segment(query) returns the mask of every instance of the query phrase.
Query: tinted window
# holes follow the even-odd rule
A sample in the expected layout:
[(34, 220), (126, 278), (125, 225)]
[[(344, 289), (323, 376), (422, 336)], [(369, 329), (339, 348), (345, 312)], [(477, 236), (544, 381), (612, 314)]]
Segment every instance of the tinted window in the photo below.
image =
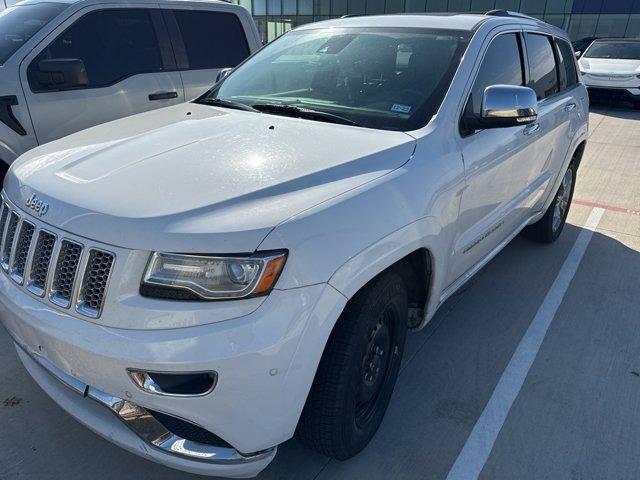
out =
[(575, 55), (570, 44), (565, 41), (557, 40), (559, 68), (561, 89), (568, 88), (577, 83), (577, 74), (575, 62)]
[(603, 58), (636, 60), (640, 60), (640, 42), (626, 41), (596, 41), (588, 48), (584, 55), (585, 58)]
[(63, 4), (43, 3), (8, 8), (0, 12), (0, 66), (27, 41), (48, 23), (52, 19), (64, 10), (68, 6)]
[[(90, 87), (99, 87), (111, 85), (133, 74), (158, 72), (164, 69), (157, 39), (149, 11), (142, 9), (122, 9), (120, 10), (103, 10), (90, 13), (80, 19), (49, 45), (31, 64), (30, 70), (35, 70), (39, 61), (43, 59), (79, 59), (83, 61), (87, 72)], [(32, 88), (36, 87), (34, 75), (30, 74)]]
[(543, 99), (558, 92), (558, 78), (555, 60), (550, 37), (544, 35), (532, 34), (526, 33), (526, 40), (527, 50), (531, 82), (531, 86), (536, 92), (538, 99)]
[(236, 15), (229, 13), (192, 11), (173, 11), (182, 36), (190, 69), (207, 69), (231, 67), (235, 67), (249, 55), (249, 49), (241, 23)]
[(472, 108), (473, 113), (479, 116), (481, 113), (482, 102), (485, 89), (490, 86), (499, 84), (520, 86), (524, 86), (521, 51), (519, 43), (519, 37), (515, 34), (502, 34), (493, 39), (484, 57), (473, 87), (467, 108)]
[[(391, 130), (412, 130), (424, 126), (437, 111), (465, 50), (470, 33), (451, 30), (371, 27), (361, 28), (320, 28), (291, 31), (261, 50), (234, 71), (220, 84), (199, 101), (206, 104), (208, 99), (219, 98), (252, 105), (261, 104), (287, 105), (334, 115), (366, 127)], [(280, 110), (283, 115), (292, 111)]]

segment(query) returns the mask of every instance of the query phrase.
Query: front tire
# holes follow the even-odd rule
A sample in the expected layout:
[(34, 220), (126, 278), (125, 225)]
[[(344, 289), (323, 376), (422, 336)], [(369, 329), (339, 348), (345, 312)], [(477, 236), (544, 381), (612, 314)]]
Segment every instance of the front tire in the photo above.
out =
[(563, 230), (571, 203), (575, 186), (576, 172), (576, 165), (572, 163), (567, 169), (554, 199), (543, 217), (537, 222), (525, 228), (523, 232), (525, 236), (533, 240), (544, 243), (552, 243), (557, 239)]
[(354, 296), (339, 319), (326, 346), (298, 426), (297, 435), (302, 441), (315, 450), (334, 459), (343, 460), (350, 458), (363, 450), (376, 432), (385, 414), (399, 371), (407, 331), (408, 309), (406, 287), (401, 277), (396, 272), (388, 272), (375, 279)]

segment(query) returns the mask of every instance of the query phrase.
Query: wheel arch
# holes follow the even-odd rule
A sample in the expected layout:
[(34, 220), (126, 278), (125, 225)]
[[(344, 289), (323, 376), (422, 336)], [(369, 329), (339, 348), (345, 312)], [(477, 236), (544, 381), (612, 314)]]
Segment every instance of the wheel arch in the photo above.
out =
[(586, 139), (580, 142), (574, 150), (574, 151), (571, 157), (571, 163), (574, 163), (576, 166), (576, 170), (580, 168), (579, 167), (583, 157), (587, 142)]
[(354, 256), (334, 273), (328, 283), (349, 299), (380, 275), (392, 269), (396, 270), (403, 278), (407, 287), (410, 308), (409, 326), (413, 328), (423, 325), (428, 313), (433, 311), (438, 285), (442, 283), (441, 274), (444, 270), (444, 259), (441, 253), (446, 242), (442, 237), (440, 223), (435, 217), (425, 217), (393, 233)]

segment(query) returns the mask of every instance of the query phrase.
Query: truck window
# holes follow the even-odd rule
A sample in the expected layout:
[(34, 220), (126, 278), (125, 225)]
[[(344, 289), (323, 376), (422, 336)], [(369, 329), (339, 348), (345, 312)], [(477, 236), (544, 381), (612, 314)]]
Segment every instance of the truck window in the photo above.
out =
[(507, 34), (501, 34), (492, 41), (485, 54), (473, 87), (467, 108), (471, 108), (475, 115), (480, 116), (484, 92), (487, 87), (500, 84), (507, 85), (524, 86), (523, 65), (519, 40), (519, 36), (513, 32)]
[(135, 74), (160, 72), (164, 69), (159, 45), (149, 11), (145, 9), (111, 9), (95, 11), (84, 16), (77, 21), (46, 48), (30, 65), (29, 80), (33, 91), (42, 90), (34, 74), (39, 61), (43, 59), (79, 59), (83, 61), (87, 72), (90, 88), (109, 86)]
[(530, 86), (536, 92), (539, 101), (558, 92), (558, 77), (554, 54), (552, 48), (551, 38), (545, 35), (526, 33), (526, 41), (527, 51), (530, 73)]
[(197, 11), (175, 10), (173, 12), (184, 43), (188, 64), (188, 69), (209, 69), (234, 67), (249, 56), (250, 52), (242, 25), (237, 16), (233, 13)]
[(66, 9), (67, 5), (63, 4), (49, 3), (37, 3), (11, 7), (4, 10), (0, 11), (0, 65), (2, 65), (26, 42), (56, 16)]

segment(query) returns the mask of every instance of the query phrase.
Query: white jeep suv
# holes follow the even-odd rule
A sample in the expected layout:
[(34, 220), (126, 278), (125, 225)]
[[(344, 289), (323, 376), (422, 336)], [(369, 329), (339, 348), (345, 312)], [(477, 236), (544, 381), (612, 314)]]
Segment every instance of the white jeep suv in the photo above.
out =
[(553, 242), (563, 228), (587, 134), (587, 92), (578, 75), (574, 55), (565, 32), (531, 18), (499, 11), (484, 15), (405, 15), (356, 17), (311, 24), (292, 30), (248, 59), (198, 100), (104, 124), (29, 151), (13, 164), (5, 180), (1, 218), (0, 318), (16, 343), (20, 358), (41, 387), (74, 417), (109, 440), (144, 457), (189, 472), (240, 477), (255, 475), (271, 461), (278, 445), (297, 433), (308, 445), (333, 458), (347, 459), (366, 447), (384, 416), (399, 370), (407, 330), (423, 328), (441, 304), (523, 229), (532, 239)]

